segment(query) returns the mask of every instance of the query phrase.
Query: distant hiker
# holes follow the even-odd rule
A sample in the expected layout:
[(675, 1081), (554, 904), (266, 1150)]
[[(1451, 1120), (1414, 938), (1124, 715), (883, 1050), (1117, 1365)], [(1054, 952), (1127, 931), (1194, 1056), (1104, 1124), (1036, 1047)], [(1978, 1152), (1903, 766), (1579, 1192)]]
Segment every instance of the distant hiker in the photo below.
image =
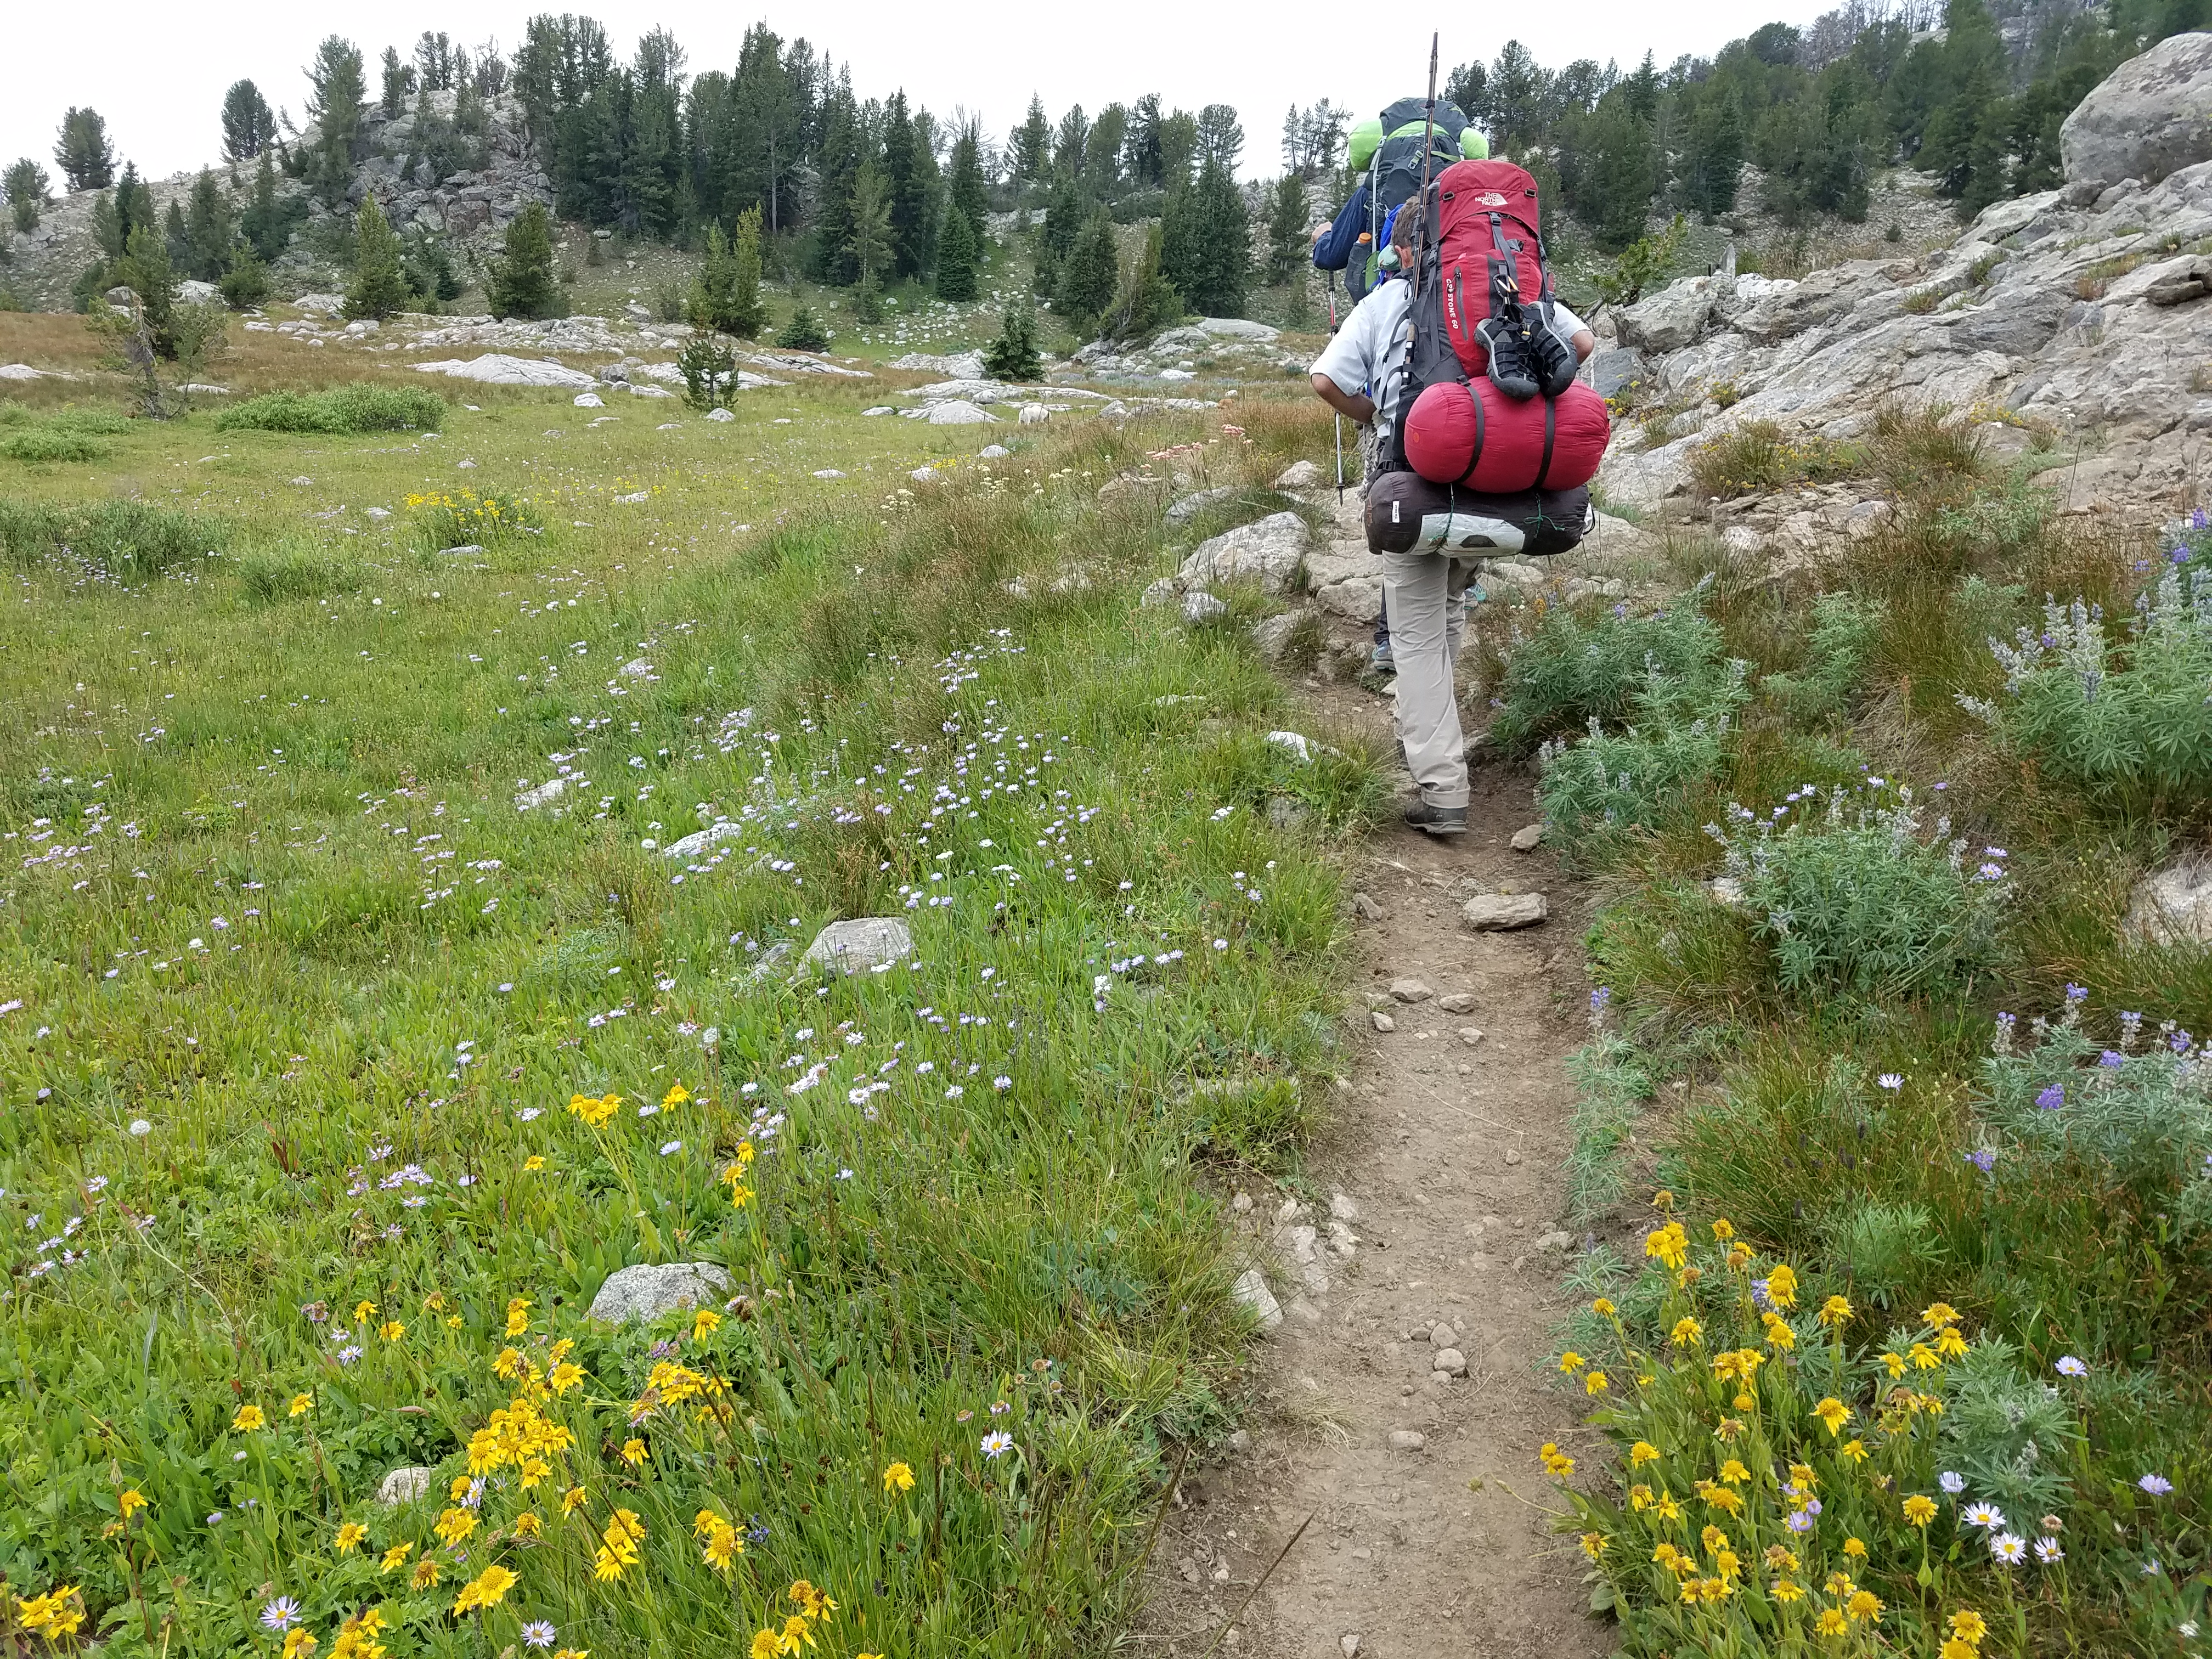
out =
[(1316, 270), (1344, 272), (1347, 295), (1356, 304), (1386, 275), (1376, 255), (1389, 245), (1388, 222), (1397, 209), (1419, 191), (1424, 178), (1422, 137), (1432, 133), (1428, 177), (1433, 177), (1455, 160), (1487, 157), (1487, 140), (1452, 103), (1438, 101), (1431, 130), (1424, 98), (1398, 100), (1379, 116), (1359, 123), (1350, 134), (1349, 167), (1361, 181), (1326, 232), (1316, 240), (1312, 257)]
[[(1534, 182), (1508, 164), (1469, 161), (1437, 177), (1428, 201), (1401, 211), (1389, 228), (1390, 268), (1409, 278), (1421, 263), (1419, 313), (1431, 337), (1414, 351), (1415, 297), (1410, 279), (1381, 280), (1343, 322), (1310, 372), (1316, 395), (1360, 426), (1368, 546), (1383, 558), (1383, 615), (1397, 672), (1395, 724), (1419, 796), (1404, 812), (1407, 822), (1436, 836), (1464, 833), (1468, 786), (1454, 680), (1468, 592), (1483, 556), (1560, 550), (1580, 540), (1588, 511), (1587, 482), (1605, 446), (1601, 399), (1595, 434), (1585, 417), (1588, 386), (1522, 384), (1522, 370), (1534, 361), (1552, 380), (1588, 358), (1596, 343), (1589, 326), (1553, 296), (1534, 228)], [(1476, 264), (1465, 252), (1470, 222), (1485, 219), (1498, 256)], [(1469, 433), (1451, 428), (1446, 402), (1455, 393), (1468, 407)], [(1459, 442), (1454, 471), (1440, 475), (1432, 461), (1440, 443)], [(1426, 421), (1418, 435), (1401, 429), (1422, 392)], [(1495, 171), (1511, 197), (1462, 168)], [(1480, 318), (1482, 344), (1459, 342)], [(1447, 319), (1443, 295), (1455, 294), (1462, 311)], [(1554, 437), (1567, 441), (1554, 479)], [(1512, 473), (1507, 482), (1484, 482), (1482, 471)], [(1468, 361), (1482, 364), (1485, 379), (1474, 385)]]

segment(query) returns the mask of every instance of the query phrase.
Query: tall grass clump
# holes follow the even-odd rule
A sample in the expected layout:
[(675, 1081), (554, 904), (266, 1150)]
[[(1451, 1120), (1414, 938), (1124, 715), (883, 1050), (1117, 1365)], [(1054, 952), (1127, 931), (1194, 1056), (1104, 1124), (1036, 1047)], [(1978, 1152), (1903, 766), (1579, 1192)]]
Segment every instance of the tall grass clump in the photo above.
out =
[(1863, 464), (1863, 455), (1851, 447), (1814, 435), (1790, 434), (1771, 420), (1747, 420), (1689, 451), (1688, 465), (1699, 497), (1729, 499), (1810, 483), (1824, 483), (1848, 477)]
[(412, 387), (385, 387), (366, 383), (356, 383), (316, 392), (278, 392), (264, 394), (222, 410), (216, 422), (218, 431), (248, 430), (341, 435), (373, 432), (436, 428), (445, 418), (447, 401), (430, 391)]
[(26, 571), (52, 563), (72, 564), (102, 580), (149, 580), (228, 545), (230, 528), (222, 518), (130, 497), (115, 497), (78, 507), (0, 498), (0, 546), (15, 568)]

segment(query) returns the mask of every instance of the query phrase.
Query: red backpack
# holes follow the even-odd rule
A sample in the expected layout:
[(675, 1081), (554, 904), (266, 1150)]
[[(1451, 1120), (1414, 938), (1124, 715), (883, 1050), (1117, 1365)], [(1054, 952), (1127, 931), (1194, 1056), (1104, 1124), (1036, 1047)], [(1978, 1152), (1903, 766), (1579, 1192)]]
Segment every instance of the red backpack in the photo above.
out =
[[(1547, 326), (1554, 293), (1542, 247), (1539, 194), (1534, 179), (1510, 161), (1467, 160), (1451, 164), (1435, 181), (1437, 270), (1446, 330), (1454, 350), (1470, 377), (1489, 373), (1492, 343), (1500, 329), (1484, 325), (1507, 325), (1513, 306), (1525, 307)], [(1530, 389), (1504, 388), (1518, 396), (1555, 395), (1560, 388), (1539, 371)], [(1572, 379), (1571, 356), (1565, 359), (1565, 378)]]

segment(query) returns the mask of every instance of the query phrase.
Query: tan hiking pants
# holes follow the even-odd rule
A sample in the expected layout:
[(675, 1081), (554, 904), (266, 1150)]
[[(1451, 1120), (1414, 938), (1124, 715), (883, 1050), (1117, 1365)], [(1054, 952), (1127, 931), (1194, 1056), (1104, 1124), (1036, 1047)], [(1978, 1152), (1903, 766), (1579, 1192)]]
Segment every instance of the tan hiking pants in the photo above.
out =
[(1479, 559), (1419, 551), (1382, 554), (1385, 606), (1395, 666), (1395, 724), (1411, 771), (1427, 805), (1463, 808), (1470, 795), (1463, 736), (1456, 702), (1455, 676), (1464, 628), (1467, 589), (1474, 583)]

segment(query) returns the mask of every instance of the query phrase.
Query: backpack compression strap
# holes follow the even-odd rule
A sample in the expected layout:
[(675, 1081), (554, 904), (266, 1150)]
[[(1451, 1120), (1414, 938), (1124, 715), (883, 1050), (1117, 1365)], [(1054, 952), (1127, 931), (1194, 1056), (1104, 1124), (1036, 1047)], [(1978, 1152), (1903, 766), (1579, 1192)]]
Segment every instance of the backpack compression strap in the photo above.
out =
[(1484, 405), (1480, 397), (1475, 393), (1472, 386), (1468, 384), (1468, 388), (1475, 415), (1475, 432), (1469, 463), (1456, 483), (1462, 485), (1469, 485), (1484, 449), (1486, 417)]
[(1544, 489), (1553, 453), (1556, 433), (1556, 398), (1547, 397), (1544, 398), (1545, 414), (1545, 436), (1541, 459), (1533, 488), (1540, 492)]

